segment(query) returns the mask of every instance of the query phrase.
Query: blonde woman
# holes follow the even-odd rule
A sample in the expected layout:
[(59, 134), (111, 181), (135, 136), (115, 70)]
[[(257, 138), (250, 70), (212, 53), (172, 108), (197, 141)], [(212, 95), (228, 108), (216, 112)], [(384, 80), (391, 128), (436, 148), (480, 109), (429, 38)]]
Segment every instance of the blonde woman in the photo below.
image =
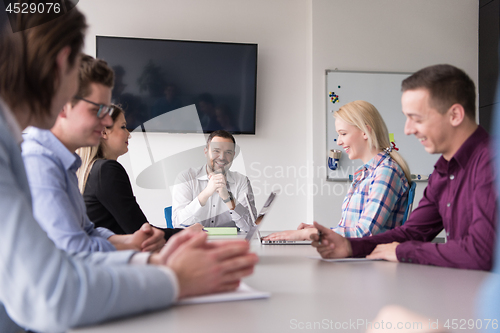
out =
[[(137, 202), (133, 193), (129, 177), (122, 165), (116, 159), (128, 151), (128, 142), (130, 134), (126, 126), (124, 111), (114, 104), (114, 111), (112, 115), (113, 125), (105, 128), (99, 146), (82, 148), (77, 151), (82, 160), (82, 165), (78, 170), (77, 174), (79, 182), (79, 188), (83, 195), (87, 210), (87, 214), (91, 221), (98, 227), (103, 227), (112, 231), (116, 234), (130, 234), (140, 229), (142, 225), (148, 221)], [(184, 229), (163, 229), (165, 239)], [(191, 228), (199, 231), (203, 228), (198, 224)]]
[[(377, 109), (371, 104), (365, 101), (354, 101), (343, 106), (334, 113), (336, 130), (339, 136), (337, 142), (344, 149), (350, 160), (360, 159), (365, 164), (356, 170), (353, 181), (343, 202), (341, 219), (337, 227), (331, 229), (345, 237), (360, 237), (369, 236), (389, 230), (401, 224), (407, 204), (410, 174), (409, 168), (404, 160), (396, 151), (392, 150), (386, 125)], [(293, 230), (274, 233), (263, 238), (267, 240), (308, 240), (310, 235), (318, 232), (312, 225), (301, 223), (297, 230)]]

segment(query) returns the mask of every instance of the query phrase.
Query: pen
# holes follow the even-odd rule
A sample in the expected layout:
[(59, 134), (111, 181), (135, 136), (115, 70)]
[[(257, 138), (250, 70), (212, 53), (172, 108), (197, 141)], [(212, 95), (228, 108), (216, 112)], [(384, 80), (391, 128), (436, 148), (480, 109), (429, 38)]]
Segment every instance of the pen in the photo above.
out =
[(319, 237), (318, 243), (321, 245), (322, 232), (319, 230), (318, 231), (318, 239)]

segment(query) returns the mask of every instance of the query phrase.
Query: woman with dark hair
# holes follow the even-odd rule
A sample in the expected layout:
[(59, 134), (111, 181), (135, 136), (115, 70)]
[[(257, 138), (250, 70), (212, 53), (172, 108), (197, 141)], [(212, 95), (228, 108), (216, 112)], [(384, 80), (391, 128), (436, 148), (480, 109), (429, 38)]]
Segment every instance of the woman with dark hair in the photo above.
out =
[[(142, 225), (148, 221), (137, 202), (133, 193), (129, 177), (122, 165), (117, 161), (118, 157), (128, 152), (128, 141), (130, 137), (123, 109), (115, 105), (112, 116), (113, 126), (105, 128), (100, 143), (97, 147), (88, 147), (82, 148), (77, 151), (82, 160), (82, 164), (77, 173), (79, 181), (79, 186), (84, 198), (87, 210), (87, 214), (91, 221), (98, 227), (103, 227), (112, 231), (116, 234), (131, 234), (140, 229)], [(162, 229), (166, 239), (183, 229), (179, 228), (173, 229)], [(189, 228), (196, 230), (202, 230), (200, 223)]]

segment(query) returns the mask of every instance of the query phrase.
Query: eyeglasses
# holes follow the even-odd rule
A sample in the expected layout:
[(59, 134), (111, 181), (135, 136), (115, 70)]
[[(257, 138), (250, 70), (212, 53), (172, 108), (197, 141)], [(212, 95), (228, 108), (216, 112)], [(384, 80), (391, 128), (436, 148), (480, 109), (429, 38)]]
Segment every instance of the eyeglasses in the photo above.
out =
[(114, 107), (112, 106), (102, 104), (98, 104), (83, 98), (79, 96), (75, 96), (74, 99), (81, 100), (96, 106), (100, 108), (99, 109), (97, 113), (97, 117), (100, 118), (104, 118), (108, 113), (111, 117), (112, 113), (113, 115)]

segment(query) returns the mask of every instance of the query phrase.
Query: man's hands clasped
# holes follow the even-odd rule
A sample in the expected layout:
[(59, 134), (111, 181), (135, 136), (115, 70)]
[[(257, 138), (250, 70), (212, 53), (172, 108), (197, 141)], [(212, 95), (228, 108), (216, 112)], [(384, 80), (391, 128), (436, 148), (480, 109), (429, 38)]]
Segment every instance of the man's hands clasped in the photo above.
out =
[(225, 175), (221, 173), (212, 173), (208, 175), (209, 179), (207, 186), (198, 196), (198, 199), (201, 205), (204, 206), (208, 200), (216, 191), (222, 200), (227, 200), (229, 197), (229, 193), (227, 189), (227, 184)]
[(239, 285), (241, 279), (251, 274), (258, 259), (254, 253), (250, 253), (248, 241), (240, 240), (207, 242), (207, 235), (203, 233), (195, 233), (185, 230), (171, 237), (159, 253), (151, 254), (150, 263), (169, 267), (176, 273), (180, 288), (179, 298), (197, 295), (235, 290)]

